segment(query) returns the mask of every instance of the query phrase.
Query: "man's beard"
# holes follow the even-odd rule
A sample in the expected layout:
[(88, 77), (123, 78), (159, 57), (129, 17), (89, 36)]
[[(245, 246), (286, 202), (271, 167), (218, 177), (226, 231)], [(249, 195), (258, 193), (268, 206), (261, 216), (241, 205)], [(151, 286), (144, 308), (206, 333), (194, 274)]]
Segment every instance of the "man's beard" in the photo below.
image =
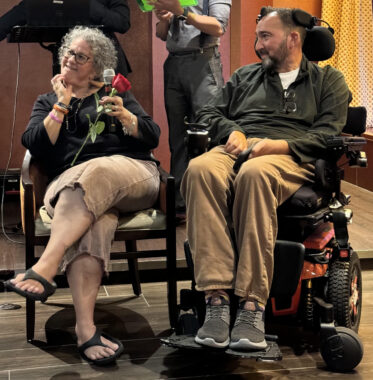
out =
[(285, 60), (287, 56), (288, 51), (287, 49), (286, 40), (285, 38), (275, 53), (271, 57), (267, 51), (263, 51), (262, 53), (258, 52), (261, 56), (264, 52), (267, 56), (263, 58), (262, 59), (262, 66), (264, 70), (269, 71), (273, 70), (276, 71), (281, 65)]
[(275, 62), (275, 59), (270, 57), (271, 56), (268, 56), (262, 59), (262, 66), (265, 71), (270, 71), (274, 70), (277, 65), (277, 62)]

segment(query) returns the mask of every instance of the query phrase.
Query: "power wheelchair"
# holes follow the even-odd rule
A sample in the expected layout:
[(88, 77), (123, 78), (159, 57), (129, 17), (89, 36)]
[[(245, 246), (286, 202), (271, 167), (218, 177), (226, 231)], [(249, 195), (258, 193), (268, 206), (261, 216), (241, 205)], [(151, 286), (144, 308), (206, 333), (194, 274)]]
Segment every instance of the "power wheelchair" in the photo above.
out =
[[(279, 360), (283, 357), (276, 342), (277, 336), (268, 334), (276, 323), (285, 323), (297, 327), (316, 338), (316, 344), (327, 366), (334, 371), (343, 372), (351, 370), (359, 364), (363, 355), (363, 346), (357, 334), (360, 322), (362, 301), (362, 282), (360, 262), (357, 254), (350, 245), (347, 226), (352, 221), (352, 211), (346, 207), (351, 199), (341, 191), (341, 182), (344, 173), (342, 160), (348, 159), (348, 166), (367, 167), (367, 160), (363, 149), (366, 142), (360, 135), (365, 131), (366, 111), (364, 107), (349, 107), (347, 122), (342, 135), (332, 138), (328, 142), (329, 161), (318, 159), (315, 165), (316, 176), (315, 183), (311, 186), (304, 185), (278, 209), (279, 228), (274, 255), (274, 276), (266, 311), (266, 339), (269, 347), (262, 351), (238, 352), (228, 349), (224, 353), (260, 360)], [(205, 306), (203, 293), (196, 291), (193, 276), (193, 261), (187, 240), (185, 246), (186, 261), (191, 271), (192, 281), (192, 289), (180, 289), (179, 317), (176, 334), (163, 340), (165, 344), (179, 348), (203, 348), (194, 342), (194, 336), (204, 320)], [(303, 51), (310, 60), (317, 61), (326, 59), (334, 53), (334, 39), (330, 28), (315, 26), (307, 30), (307, 35)], [(207, 125), (186, 122), (188, 130), (186, 138), (189, 156), (193, 157), (206, 151), (209, 141)], [(238, 158), (236, 169), (246, 160), (250, 152), (245, 150)], [(299, 343), (295, 352), (301, 354), (304, 347)], [(320, 49), (320, 42), (328, 46)]]

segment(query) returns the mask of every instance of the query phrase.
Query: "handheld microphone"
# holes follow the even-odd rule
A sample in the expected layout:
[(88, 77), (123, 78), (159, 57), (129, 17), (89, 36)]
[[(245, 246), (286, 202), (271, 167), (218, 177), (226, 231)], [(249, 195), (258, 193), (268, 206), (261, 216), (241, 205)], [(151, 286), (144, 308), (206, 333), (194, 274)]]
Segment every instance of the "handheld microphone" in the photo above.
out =
[(103, 75), (105, 87), (105, 92), (108, 96), (109, 95), (112, 89), (112, 81), (115, 75), (115, 73), (114, 69), (110, 68), (104, 70)]
[[(114, 69), (110, 68), (104, 70), (103, 75), (104, 80), (105, 92), (106, 96), (109, 96), (111, 92), (112, 88), (112, 81), (115, 75), (115, 73)], [(111, 115), (109, 118), (109, 132), (115, 132), (116, 128), (115, 124), (114, 119)], [(110, 103), (106, 103), (105, 106), (105, 112), (107, 113), (112, 111), (112, 104)]]

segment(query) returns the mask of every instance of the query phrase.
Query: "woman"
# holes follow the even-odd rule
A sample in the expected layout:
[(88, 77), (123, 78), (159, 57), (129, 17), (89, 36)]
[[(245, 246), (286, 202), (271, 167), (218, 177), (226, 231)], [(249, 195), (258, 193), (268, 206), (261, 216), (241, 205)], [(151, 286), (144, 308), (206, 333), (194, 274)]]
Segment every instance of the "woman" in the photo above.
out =
[[(151, 150), (158, 145), (160, 129), (144, 111), (129, 91), (113, 97), (106, 96), (102, 81), (102, 73), (106, 67), (115, 67), (116, 57), (114, 44), (100, 30), (77, 26), (64, 37), (60, 50), (61, 72), (51, 80), (53, 92), (39, 96), (34, 106), (28, 127), (22, 137), (22, 143), (36, 159), (43, 162), (51, 180), (45, 195), (44, 202), (47, 212), (52, 218), (50, 240), (38, 262), (24, 274), (20, 274), (14, 279), (7, 282), (7, 286), (23, 296), (38, 300), (44, 300), (56, 290), (53, 281), (59, 267), (66, 271), (76, 313), (76, 330), (79, 351), (84, 359), (95, 364), (105, 364), (114, 360), (124, 349), (119, 341), (96, 331), (93, 319), (95, 302), (103, 273), (107, 271), (111, 244), (117, 224), (118, 212), (129, 212), (150, 207), (154, 204), (159, 192), (159, 177), (157, 165), (151, 158)], [(90, 140), (85, 144), (73, 167), (71, 164), (86, 138), (89, 128), (89, 121), (97, 117), (95, 98), (98, 94), (101, 105), (112, 104), (112, 112), (101, 118), (105, 123), (105, 129), (94, 142)]]

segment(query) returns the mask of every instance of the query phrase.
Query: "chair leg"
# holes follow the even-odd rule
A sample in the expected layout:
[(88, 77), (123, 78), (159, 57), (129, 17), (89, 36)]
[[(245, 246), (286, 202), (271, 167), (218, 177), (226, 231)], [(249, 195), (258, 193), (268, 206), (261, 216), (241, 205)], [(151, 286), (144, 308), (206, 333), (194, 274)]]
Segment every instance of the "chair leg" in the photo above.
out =
[(167, 298), (168, 296), (169, 319), (171, 328), (176, 328), (177, 324), (178, 316), (177, 295), (176, 260), (176, 241), (175, 237), (176, 235), (176, 231), (174, 234), (172, 233), (168, 236), (166, 240), (167, 250), (167, 283), (168, 291)]
[[(138, 296), (142, 293), (139, 274), (138, 266), (138, 262), (137, 258), (128, 258), (128, 263), (129, 273), (133, 289), (134, 294)], [(129, 252), (133, 252), (137, 251), (137, 245), (135, 240), (130, 240), (132, 241), (125, 241), (126, 251)]]
[(27, 341), (31, 341), (34, 339), (35, 323), (35, 301), (28, 299), (26, 299), (26, 333)]

